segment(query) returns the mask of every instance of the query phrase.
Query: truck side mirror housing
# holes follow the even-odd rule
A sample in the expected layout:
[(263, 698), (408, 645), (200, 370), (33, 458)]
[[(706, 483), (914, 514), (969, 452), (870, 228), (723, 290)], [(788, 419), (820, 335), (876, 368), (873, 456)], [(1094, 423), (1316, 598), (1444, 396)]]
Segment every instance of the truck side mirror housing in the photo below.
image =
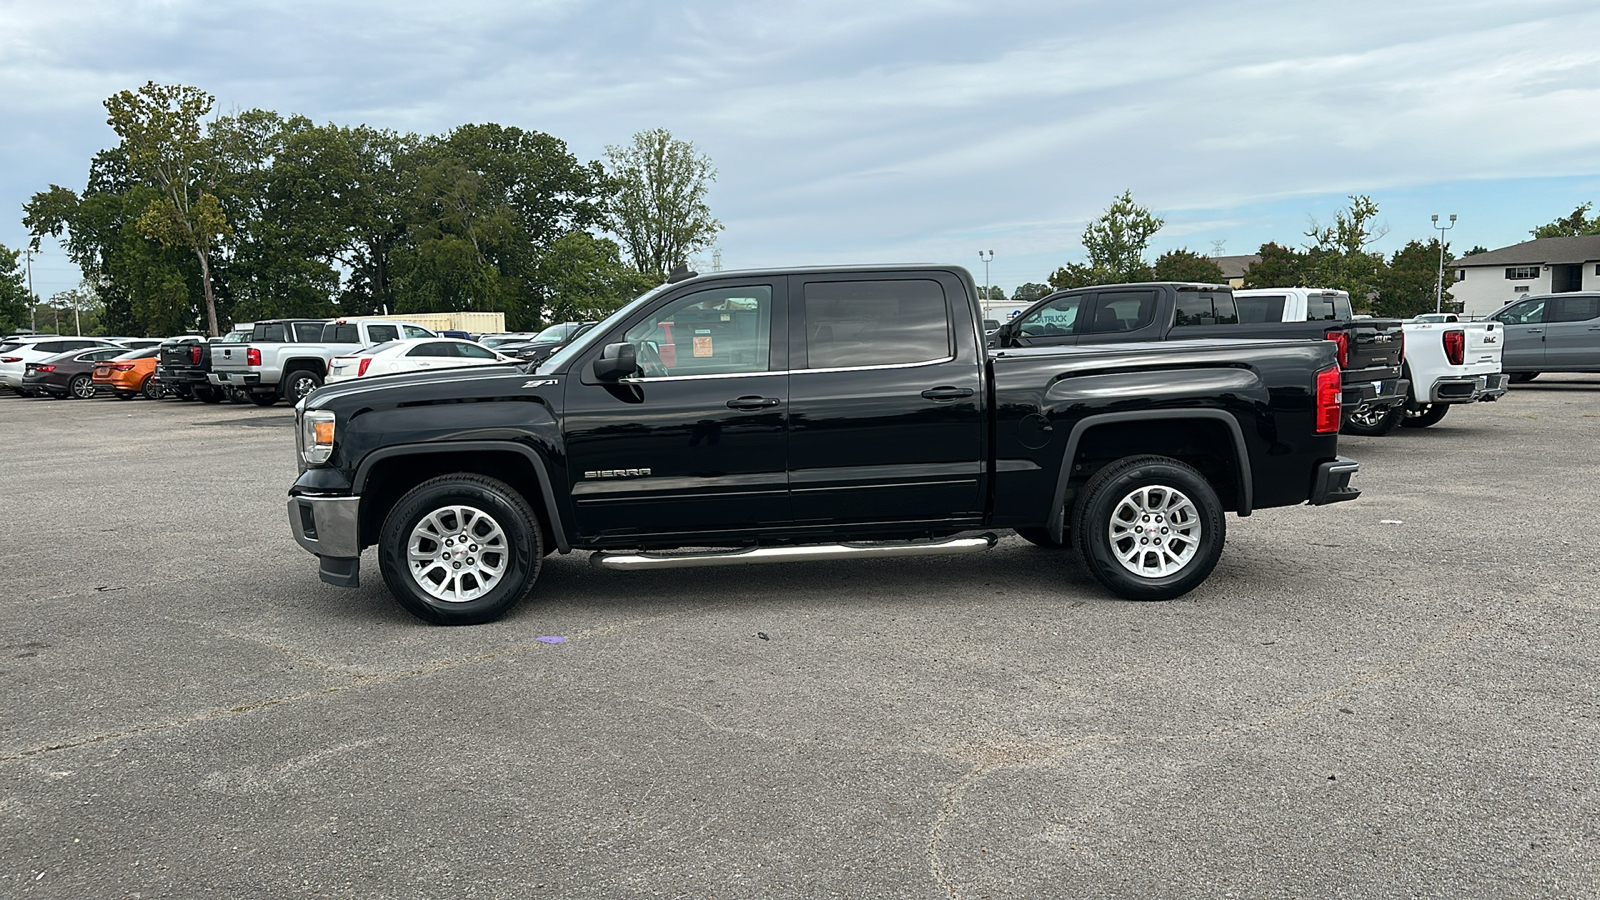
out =
[(602, 382), (614, 382), (634, 374), (637, 370), (637, 350), (633, 344), (625, 342), (607, 344), (593, 364), (593, 371), (596, 379)]

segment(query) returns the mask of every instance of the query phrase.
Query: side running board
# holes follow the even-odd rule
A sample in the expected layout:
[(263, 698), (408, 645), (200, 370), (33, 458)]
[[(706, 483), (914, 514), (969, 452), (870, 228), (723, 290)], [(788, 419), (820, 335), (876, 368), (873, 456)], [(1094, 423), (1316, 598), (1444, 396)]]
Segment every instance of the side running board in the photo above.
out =
[(946, 540), (877, 544), (837, 544), (784, 546), (741, 550), (686, 553), (643, 553), (597, 552), (590, 556), (591, 565), (599, 568), (623, 571), (788, 562), (983, 553), (996, 545), (998, 538), (992, 532), (976, 536), (951, 538)]

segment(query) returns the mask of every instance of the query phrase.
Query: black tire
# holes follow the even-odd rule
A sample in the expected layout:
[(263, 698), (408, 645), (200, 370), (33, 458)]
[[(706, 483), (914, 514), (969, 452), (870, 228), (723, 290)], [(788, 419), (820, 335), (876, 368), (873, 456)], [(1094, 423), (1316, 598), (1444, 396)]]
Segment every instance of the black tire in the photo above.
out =
[(1433, 403), (1416, 410), (1408, 407), (1401, 423), (1404, 427), (1413, 428), (1425, 428), (1435, 424), (1444, 418), (1450, 408), (1449, 404)]
[(225, 398), (221, 388), (209, 386), (195, 386), (192, 391), (194, 397), (207, 404), (215, 404), (219, 403)]
[(114, 396), (119, 400), (129, 400), (138, 395), (137, 391), (116, 390)]
[(1043, 549), (1058, 550), (1071, 548), (1070, 539), (1065, 542), (1058, 542), (1052, 537), (1048, 528), (1040, 527), (1026, 527), (1014, 529), (1017, 535), (1032, 544)]
[(152, 375), (147, 377), (141, 385), (139, 393), (149, 400), (158, 400), (162, 398), (165, 392), (163, 387), (155, 377)]
[(1384, 436), (1394, 429), (1403, 417), (1403, 404), (1378, 409), (1362, 403), (1357, 409), (1345, 414), (1341, 422), (1340, 433), (1345, 434), (1363, 436)]
[(284, 379), (281, 393), (291, 404), (296, 403), (318, 387), (323, 385), (323, 377), (312, 370), (300, 369), (290, 372)]
[(80, 374), (72, 378), (69, 383), (67, 396), (73, 399), (91, 399), (97, 394), (97, 389), (90, 375), (86, 374)]
[(1514, 373), (1509, 373), (1508, 381), (1512, 384), (1524, 384), (1533, 381), (1541, 373), (1535, 372), (1518, 372)]
[[(1199, 472), (1185, 463), (1159, 455), (1124, 458), (1104, 467), (1089, 480), (1075, 505), (1071, 531), (1091, 572), (1102, 585), (1120, 597), (1131, 600), (1168, 600), (1185, 594), (1206, 580), (1219, 559), (1226, 541), (1224, 510), (1214, 490)], [(1149, 572), (1151, 553), (1163, 570), (1172, 547), (1180, 547), (1177, 567), (1166, 574)], [(1158, 537), (1152, 529), (1150, 539), (1169, 542), (1163, 549), (1131, 543), (1145, 540), (1134, 529), (1164, 528)], [(1114, 519), (1122, 526), (1116, 539), (1111, 534)], [(1118, 556), (1132, 556), (1128, 564)]]
[[(470, 625), (495, 621), (532, 591), (543, 561), (542, 535), (534, 512), (522, 495), (504, 482), (484, 476), (457, 473), (432, 479), (409, 491), (390, 511), (381, 529), (378, 545), (380, 570), (392, 594), (403, 607), (424, 621), (444, 625)], [(444, 560), (458, 551), (433, 537), (451, 531), (460, 526), (469, 539), (489, 537), (502, 551), (498, 554), (470, 542), (468, 553), (480, 554), (452, 563), (455, 570), (444, 569)], [(414, 569), (409, 550), (414, 537), (430, 558)], [(491, 582), (472, 569), (489, 567), (494, 559), (500, 560), (500, 573)], [(443, 599), (438, 593), (483, 590), (481, 595), (458, 601)], [(423, 587), (424, 580), (439, 592)]]
[(248, 398), (250, 402), (256, 405), (265, 407), (274, 405), (279, 399), (276, 393), (249, 393)]
[(234, 404), (244, 404), (250, 402), (247, 394), (239, 389), (232, 387), (222, 389), (228, 401)]

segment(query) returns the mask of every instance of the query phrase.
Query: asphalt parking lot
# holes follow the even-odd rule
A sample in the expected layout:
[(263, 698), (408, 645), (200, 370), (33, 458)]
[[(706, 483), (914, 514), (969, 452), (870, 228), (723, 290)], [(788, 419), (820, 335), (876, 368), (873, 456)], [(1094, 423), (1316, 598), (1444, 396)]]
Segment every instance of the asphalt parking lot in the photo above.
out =
[(369, 553), (359, 590), (326, 587), (287, 532), (283, 496), (295, 473), (290, 409), (175, 402), (0, 400), (0, 701), (0, 897), (91, 897), (1592, 897), (1600, 895), (1600, 713), (1594, 669), (1600, 611), (1600, 377), (1544, 376), (1495, 403), (1456, 409), (1437, 427), (1340, 442), (1362, 464), (1360, 501), (1229, 518), (1229, 547), (1211, 580), (1178, 602), (1130, 604), (1101, 591), (1073, 557), (1007, 538), (986, 556), (619, 574), (591, 569), (583, 554), (549, 558), (534, 598), (494, 625), (449, 630), (420, 624), (390, 601)]

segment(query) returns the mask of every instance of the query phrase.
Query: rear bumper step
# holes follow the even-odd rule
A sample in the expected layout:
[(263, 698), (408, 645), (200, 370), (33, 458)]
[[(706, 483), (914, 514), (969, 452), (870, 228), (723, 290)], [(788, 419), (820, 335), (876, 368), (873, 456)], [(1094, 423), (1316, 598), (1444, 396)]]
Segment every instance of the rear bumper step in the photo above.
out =
[(985, 552), (997, 544), (998, 537), (990, 532), (978, 536), (953, 538), (940, 541), (884, 544), (835, 544), (770, 547), (741, 550), (686, 553), (640, 553), (598, 552), (591, 555), (590, 562), (594, 567), (621, 571), (846, 559), (967, 554)]

